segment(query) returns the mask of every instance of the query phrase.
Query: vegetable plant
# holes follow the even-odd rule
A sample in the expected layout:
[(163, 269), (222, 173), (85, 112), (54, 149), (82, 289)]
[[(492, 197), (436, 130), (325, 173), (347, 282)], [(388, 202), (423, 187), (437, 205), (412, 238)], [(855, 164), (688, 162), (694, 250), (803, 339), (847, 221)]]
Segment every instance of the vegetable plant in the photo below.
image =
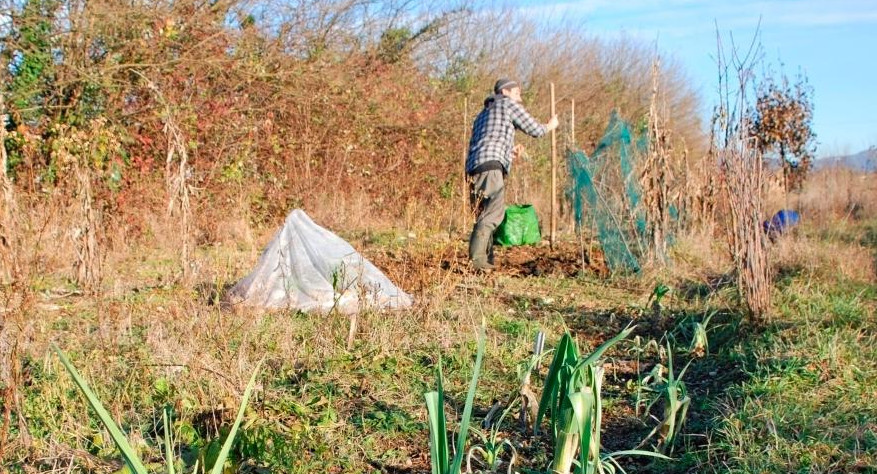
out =
[[(639, 455), (666, 458), (662, 455), (648, 451), (632, 450), (600, 454), (600, 439), (602, 416), (602, 403), (601, 392), (603, 376), (603, 367), (598, 361), (606, 351), (631, 333), (635, 326), (631, 326), (604, 343), (588, 356), (580, 356), (574, 340), (569, 333), (564, 334), (555, 352), (545, 383), (536, 420), (536, 429), (538, 429), (544, 416), (549, 414), (554, 440), (554, 454), (550, 467), (550, 473), (563, 474), (570, 473), (574, 462), (578, 463), (578, 472), (585, 474), (613, 472), (621, 468), (617, 461), (620, 456)], [(579, 455), (576, 460), (576, 451)]]
[(708, 326), (712, 317), (715, 313), (711, 313), (700, 322), (695, 322), (693, 330), (692, 340), (688, 350), (689, 354), (695, 357), (703, 357), (709, 353), (709, 343), (707, 333)]
[[(109, 432), (115, 444), (119, 450), (129, 471), (135, 474), (147, 474), (148, 472), (143, 461), (130, 444), (124, 434), (86, 382), (62, 350), (52, 343), (51, 349), (55, 352), (92, 409), (98, 416), (101, 422)], [(243, 418), (245, 410), (253, 389), (261, 365), (261, 361), (254, 371), (244, 392), (243, 398), (235, 420), (212, 468), (211, 474), (222, 474), (224, 466)], [(163, 411), (164, 441), (166, 469), (167, 474), (175, 474), (175, 465), (173, 459), (173, 450), (167, 410)], [(198, 464), (196, 463), (193, 472), (198, 472)]]
[(467, 457), (467, 473), (472, 473), (471, 462), (475, 455), (478, 453), (489, 471), (494, 472), (498, 469), (502, 461), (501, 457), (507, 448), (511, 451), (511, 456), (507, 470), (509, 474), (511, 474), (517, 455), (517, 451), (511, 442), (507, 439), (502, 439), (499, 435), (502, 424), (506, 416), (516, 407), (516, 403), (513, 402), (504, 410), (498, 420), (490, 425), (489, 432), (486, 432), (473, 428), (473, 432), (480, 438), (481, 444), (470, 447)]
[(447, 433), (447, 422), (444, 411), (444, 390), (443, 377), (440, 357), (436, 371), (436, 390), (428, 392), (424, 395), (427, 406), (432, 474), (460, 474), (471, 417), (473, 404), (485, 348), (485, 330), (483, 322), (478, 337), (476, 359), (468, 390), (463, 413), (460, 422), (455, 453), (451, 458)]
[(657, 366), (650, 377), (652, 381), (651, 386), (646, 389), (655, 392), (659, 395), (651, 403), (645, 412), (649, 412), (659, 400), (664, 400), (664, 410), (662, 422), (653, 429), (640, 445), (640, 447), (656, 434), (660, 433), (659, 445), (662, 450), (672, 452), (674, 443), (684, 423), (691, 400), (687, 393), (687, 389), (682, 379), (691, 362), (687, 364), (677, 378), (674, 373), (672, 352), (667, 341), (668, 369), (667, 379), (663, 377), (661, 367)]

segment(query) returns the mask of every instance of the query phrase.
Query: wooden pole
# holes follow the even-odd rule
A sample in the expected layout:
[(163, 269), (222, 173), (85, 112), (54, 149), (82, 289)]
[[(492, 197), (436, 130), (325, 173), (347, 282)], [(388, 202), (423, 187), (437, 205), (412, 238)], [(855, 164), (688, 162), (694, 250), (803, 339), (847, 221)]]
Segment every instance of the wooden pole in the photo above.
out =
[(468, 136), (468, 97), (464, 97), (462, 124), (462, 173), (461, 192), (462, 212), (461, 216), (462, 228), (464, 232), (469, 223), (468, 217), (470, 213), (468, 199), (468, 189), (467, 176), (465, 168), (467, 159), (468, 151), (467, 134)]
[(576, 140), (575, 135), (575, 99), (571, 99), (571, 107), (570, 130), (570, 138), (571, 148), (575, 149)]
[[(576, 143), (575, 126), (575, 99), (572, 97), (571, 102), (570, 129), (570, 138), (569, 149), (574, 152), (577, 151)], [(570, 228), (574, 231), (576, 230), (575, 213), (570, 207), (569, 212)], [(575, 189), (574, 185), (572, 189)]]
[[(557, 162), (556, 129), (551, 131), (551, 208), (550, 217), (551, 221), (550, 234), (550, 244), (552, 251), (555, 247), (556, 241), (557, 217), (557, 198), (556, 194), (557, 178)], [(554, 82), (550, 83), (551, 117), (556, 116), (555, 105), (555, 91)]]

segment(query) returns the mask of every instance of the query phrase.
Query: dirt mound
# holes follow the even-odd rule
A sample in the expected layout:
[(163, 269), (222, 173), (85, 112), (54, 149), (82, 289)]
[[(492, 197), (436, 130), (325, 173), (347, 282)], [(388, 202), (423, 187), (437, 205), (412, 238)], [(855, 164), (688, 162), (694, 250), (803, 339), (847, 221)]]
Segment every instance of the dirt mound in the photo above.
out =
[(600, 275), (608, 274), (608, 270), (603, 261), (602, 256), (583, 248), (576, 243), (568, 242), (556, 243), (553, 251), (548, 245), (501, 248), (496, 249), (496, 259), (499, 266), (498, 272), (515, 276), (555, 276), (574, 277), (584, 274), (594, 273)]
[[(473, 272), (468, 260), (467, 250), (464, 245), (450, 244), (444, 247), (430, 249), (426, 248), (410, 248), (387, 250), (374, 247), (363, 249), (363, 253), (392, 280), (408, 291), (418, 292), (435, 285), (443, 280), (449, 272), (453, 274), (467, 274)], [(608, 275), (608, 270), (599, 251), (591, 251), (587, 247), (583, 250), (577, 243), (569, 242), (557, 243), (553, 251), (548, 245), (495, 248), (495, 261), (497, 268), (492, 274), (519, 277), (541, 276), (574, 277), (584, 274)]]

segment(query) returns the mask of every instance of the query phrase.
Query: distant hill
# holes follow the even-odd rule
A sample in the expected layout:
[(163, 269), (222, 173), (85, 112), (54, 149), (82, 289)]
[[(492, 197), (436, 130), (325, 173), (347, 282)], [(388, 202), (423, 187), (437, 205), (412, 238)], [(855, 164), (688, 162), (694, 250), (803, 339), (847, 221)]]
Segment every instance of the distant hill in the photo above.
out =
[(855, 154), (842, 156), (821, 158), (813, 161), (813, 169), (818, 170), (836, 166), (841, 167), (846, 167), (856, 171), (871, 172), (877, 171), (877, 147), (873, 147)]

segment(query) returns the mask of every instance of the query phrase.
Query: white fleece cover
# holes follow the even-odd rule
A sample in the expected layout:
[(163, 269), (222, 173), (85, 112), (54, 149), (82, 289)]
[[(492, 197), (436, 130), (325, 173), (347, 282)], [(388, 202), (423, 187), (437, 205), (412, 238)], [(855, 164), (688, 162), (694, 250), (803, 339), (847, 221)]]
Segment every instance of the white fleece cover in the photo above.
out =
[(413, 299), (394, 284), (376, 267), (355, 250), (350, 244), (333, 233), (318, 225), (302, 210), (296, 208), (288, 216), (283, 227), (275, 236), (263, 252), (252, 272), (229, 289), (228, 300), (231, 304), (270, 309), (296, 309), (304, 311), (328, 312), (333, 309), (347, 314), (369, 309), (399, 309), (411, 306)]

